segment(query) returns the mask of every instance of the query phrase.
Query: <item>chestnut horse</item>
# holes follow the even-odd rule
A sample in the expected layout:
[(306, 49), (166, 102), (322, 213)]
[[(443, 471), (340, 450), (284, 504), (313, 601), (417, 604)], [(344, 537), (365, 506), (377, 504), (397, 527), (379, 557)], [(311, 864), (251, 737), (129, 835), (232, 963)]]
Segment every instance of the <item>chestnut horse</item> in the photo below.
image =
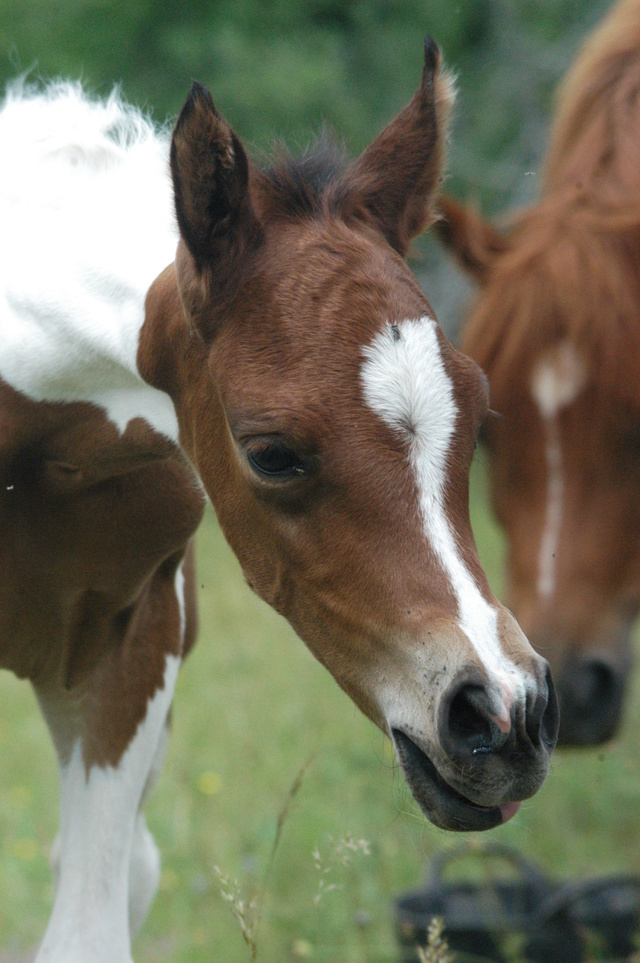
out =
[(71, 86), (10, 95), (2, 113), (4, 269), (0, 354), (3, 563), (0, 614), (1, 664), (32, 682), (60, 759), (61, 811), (56, 899), (37, 963), (130, 963), (131, 933), (141, 924), (157, 885), (159, 858), (140, 808), (160, 768), (177, 669), (195, 637), (194, 570), (190, 546), (208, 494), (251, 587), (287, 619), (352, 699), (392, 739), (409, 786), (429, 820), (449, 830), (487, 829), (506, 821), (543, 782), (557, 731), (557, 707), (548, 668), (492, 594), (477, 558), (468, 517), (468, 474), (477, 434), (487, 408), (486, 383), (476, 364), (449, 346), (404, 258), (410, 239), (431, 220), (452, 94), (435, 45), (427, 41), (422, 82), (413, 100), (349, 167), (323, 144), (297, 161), (287, 158), (269, 170), (254, 165), (202, 86), (194, 85), (176, 125), (169, 150), (175, 209), (168, 179), (168, 144), (139, 114), (117, 102), (93, 103)]
[(631, 660), (630, 635), (640, 607), (640, 191), (640, 0), (626, 0), (615, 7), (591, 38), (564, 82), (545, 167), (540, 201), (516, 216), (508, 233), (500, 232), (473, 212), (446, 198), (439, 233), (479, 284), (479, 294), (463, 334), (462, 345), (488, 373), (492, 404), (504, 417), (492, 421), (486, 433), (491, 470), (493, 505), (508, 537), (507, 601), (537, 649), (549, 658), (557, 678), (561, 713), (560, 740), (566, 744), (595, 744), (611, 738), (618, 727)]

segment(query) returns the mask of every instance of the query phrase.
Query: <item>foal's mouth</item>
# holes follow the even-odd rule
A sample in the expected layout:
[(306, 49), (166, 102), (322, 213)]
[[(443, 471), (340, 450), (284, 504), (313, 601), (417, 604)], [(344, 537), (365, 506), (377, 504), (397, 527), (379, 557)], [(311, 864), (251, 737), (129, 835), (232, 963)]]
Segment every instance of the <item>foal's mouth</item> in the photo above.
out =
[(493, 828), (509, 820), (519, 810), (520, 802), (508, 802), (485, 807), (471, 801), (445, 781), (430, 758), (402, 731), (393, 728), (392, 734), (397, 756), (408, 786), (423, 812), (431, 822), (440, 828), (451, 831), (479, 831)]

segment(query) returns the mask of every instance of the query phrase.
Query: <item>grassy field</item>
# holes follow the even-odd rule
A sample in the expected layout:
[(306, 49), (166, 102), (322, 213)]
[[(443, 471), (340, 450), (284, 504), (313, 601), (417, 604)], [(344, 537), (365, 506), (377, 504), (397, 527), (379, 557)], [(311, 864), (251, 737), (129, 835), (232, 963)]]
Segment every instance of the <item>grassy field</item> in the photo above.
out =
[[(181, 673), (175, 705), (173, 738), (163, 777), (148, 806), (148, 818), (163, 853), (162, 888), (134, 951), (138, 963), (240, 963), (250, 958), (239, 927), (222, 895), (218, 872), (238, 880), (245, 903), (263, 888), (263, 919), (257, 935), (258, 959), (267, 963), (301, 960), (365, 963), (397, 960), (392, 923), (393, 898), (420, 883), (431, 855), (460, 841), (426, 824), (411, 801), (385, 740), (356, 710), (282, 620), (250, 593), (210, 513), (199, 535), (201, 630), (199, 643)], [(570, 877), (616, 871), (640, 871), (640, 693), (635, 685), (622, 736), (605, 751), (557, 753), (548, 782), (510, 824), (488, 835), (517, 847), (557, 877)], [(47, 854), (57, 826), (57, 777), (53, 753), (28, 686), (5, 674), (0, 675), (0, 946), (6, 954), (34, 946), (44, 930), (53, 894)], [(484, 564), (498, 590), (502, 551), (500, 537), (486, 514), (482, 465), (474, 467), (474, 522)], [(273, 846), (279, 814), (288, 802), (280, 842), (265, 888), (262, 883)], [(290, 788), (306, 765), (299, 791), (290, 799)]]

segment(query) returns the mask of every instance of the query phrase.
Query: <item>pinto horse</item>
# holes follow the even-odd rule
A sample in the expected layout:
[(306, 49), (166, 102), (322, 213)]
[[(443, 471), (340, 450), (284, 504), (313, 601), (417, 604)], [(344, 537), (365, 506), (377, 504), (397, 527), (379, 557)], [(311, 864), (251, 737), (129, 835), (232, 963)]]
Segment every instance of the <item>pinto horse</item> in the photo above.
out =
[(468, 517), (468, 474), (477, 434), (487, 409), (486, 383), (477, 365), (449, 346), (404, 258), (410, 239), (430, 221), (439, 180), (452, 90), (436, 46), (428, 41), (421, 87), (410, 102), (351, 166), (324, 145), (266, 170), (254, 165), (202, 86), (194, 84), (169, 142), (116, 97), (98, 104), (66, 84), (38, 96), (23, 90), (9, 96), (0, 117), (3, 145), (3, 280), (0, 335), (1, 499), (3, 534), (0, 627), (1, 664), (32, 683), (55, 744), (62, 785), (56, 900), (37, 963), (130, 963), (132, 933), (140, 926), (157, 887), (159, 856), (140, 809), (160, 767), (177, 670), (194, 639), (196, 619), (192, 543), (207, 493), (250, 586), (288, 620), (353, 701), (392, 739), (409, 787), (429, 819), (448, 830), (488, 829), (508, 819), (542, 784), (557, 731), (557, 706), (547, 663), (533, 651), (511, 615), (493, 598), (477, 557)]
[(564, 82), (544, 172), (541, 200), (517, 216), (506, 234), (456, 202), (443, 198), (440, 235), (479, 284), (479, 294), (460, 343), (488, 373), (493, 406), (504, 416), (487, 426), (493, 505), (508, 537), (507, 601), (535, 646), (549, 658), (557, 678), (561, 713), (560, 740), (566, 744), (597, 744), (610, 738), (618, 728), (630, 662), (630, 633), (640, 605), (640, 171), (640, 0), (623, 0), (595, 32)]

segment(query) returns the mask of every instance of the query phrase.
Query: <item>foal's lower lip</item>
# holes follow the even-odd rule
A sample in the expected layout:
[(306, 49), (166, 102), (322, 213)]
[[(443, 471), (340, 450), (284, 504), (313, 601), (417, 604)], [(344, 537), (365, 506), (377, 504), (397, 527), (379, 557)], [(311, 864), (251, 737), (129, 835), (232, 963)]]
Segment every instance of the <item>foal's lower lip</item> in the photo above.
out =
[(473, 806), (479, 810), (489, 812), (493, 809), (497, 808), (501, 814), (503, 824), (510, 820), (518, 811), (521, 805), (520, 801), (509, 802), (487, 807), (475, 804), (461, 794), (447, 783), (438, 775), (439, 780), (448, 790), (457, 795), (465, 802), (469, 805)]
[(474, 831), (490, 829), (507, 821), (518, 811), (519, 803), (513, 802), (484, 806), (474, 802), (462, 794), (445, 780), (429, 757), (402, 730), (392, 729), (397, 754), (406, 779), (413, 794), (426, 816), (440, 828), (457, 831)]

